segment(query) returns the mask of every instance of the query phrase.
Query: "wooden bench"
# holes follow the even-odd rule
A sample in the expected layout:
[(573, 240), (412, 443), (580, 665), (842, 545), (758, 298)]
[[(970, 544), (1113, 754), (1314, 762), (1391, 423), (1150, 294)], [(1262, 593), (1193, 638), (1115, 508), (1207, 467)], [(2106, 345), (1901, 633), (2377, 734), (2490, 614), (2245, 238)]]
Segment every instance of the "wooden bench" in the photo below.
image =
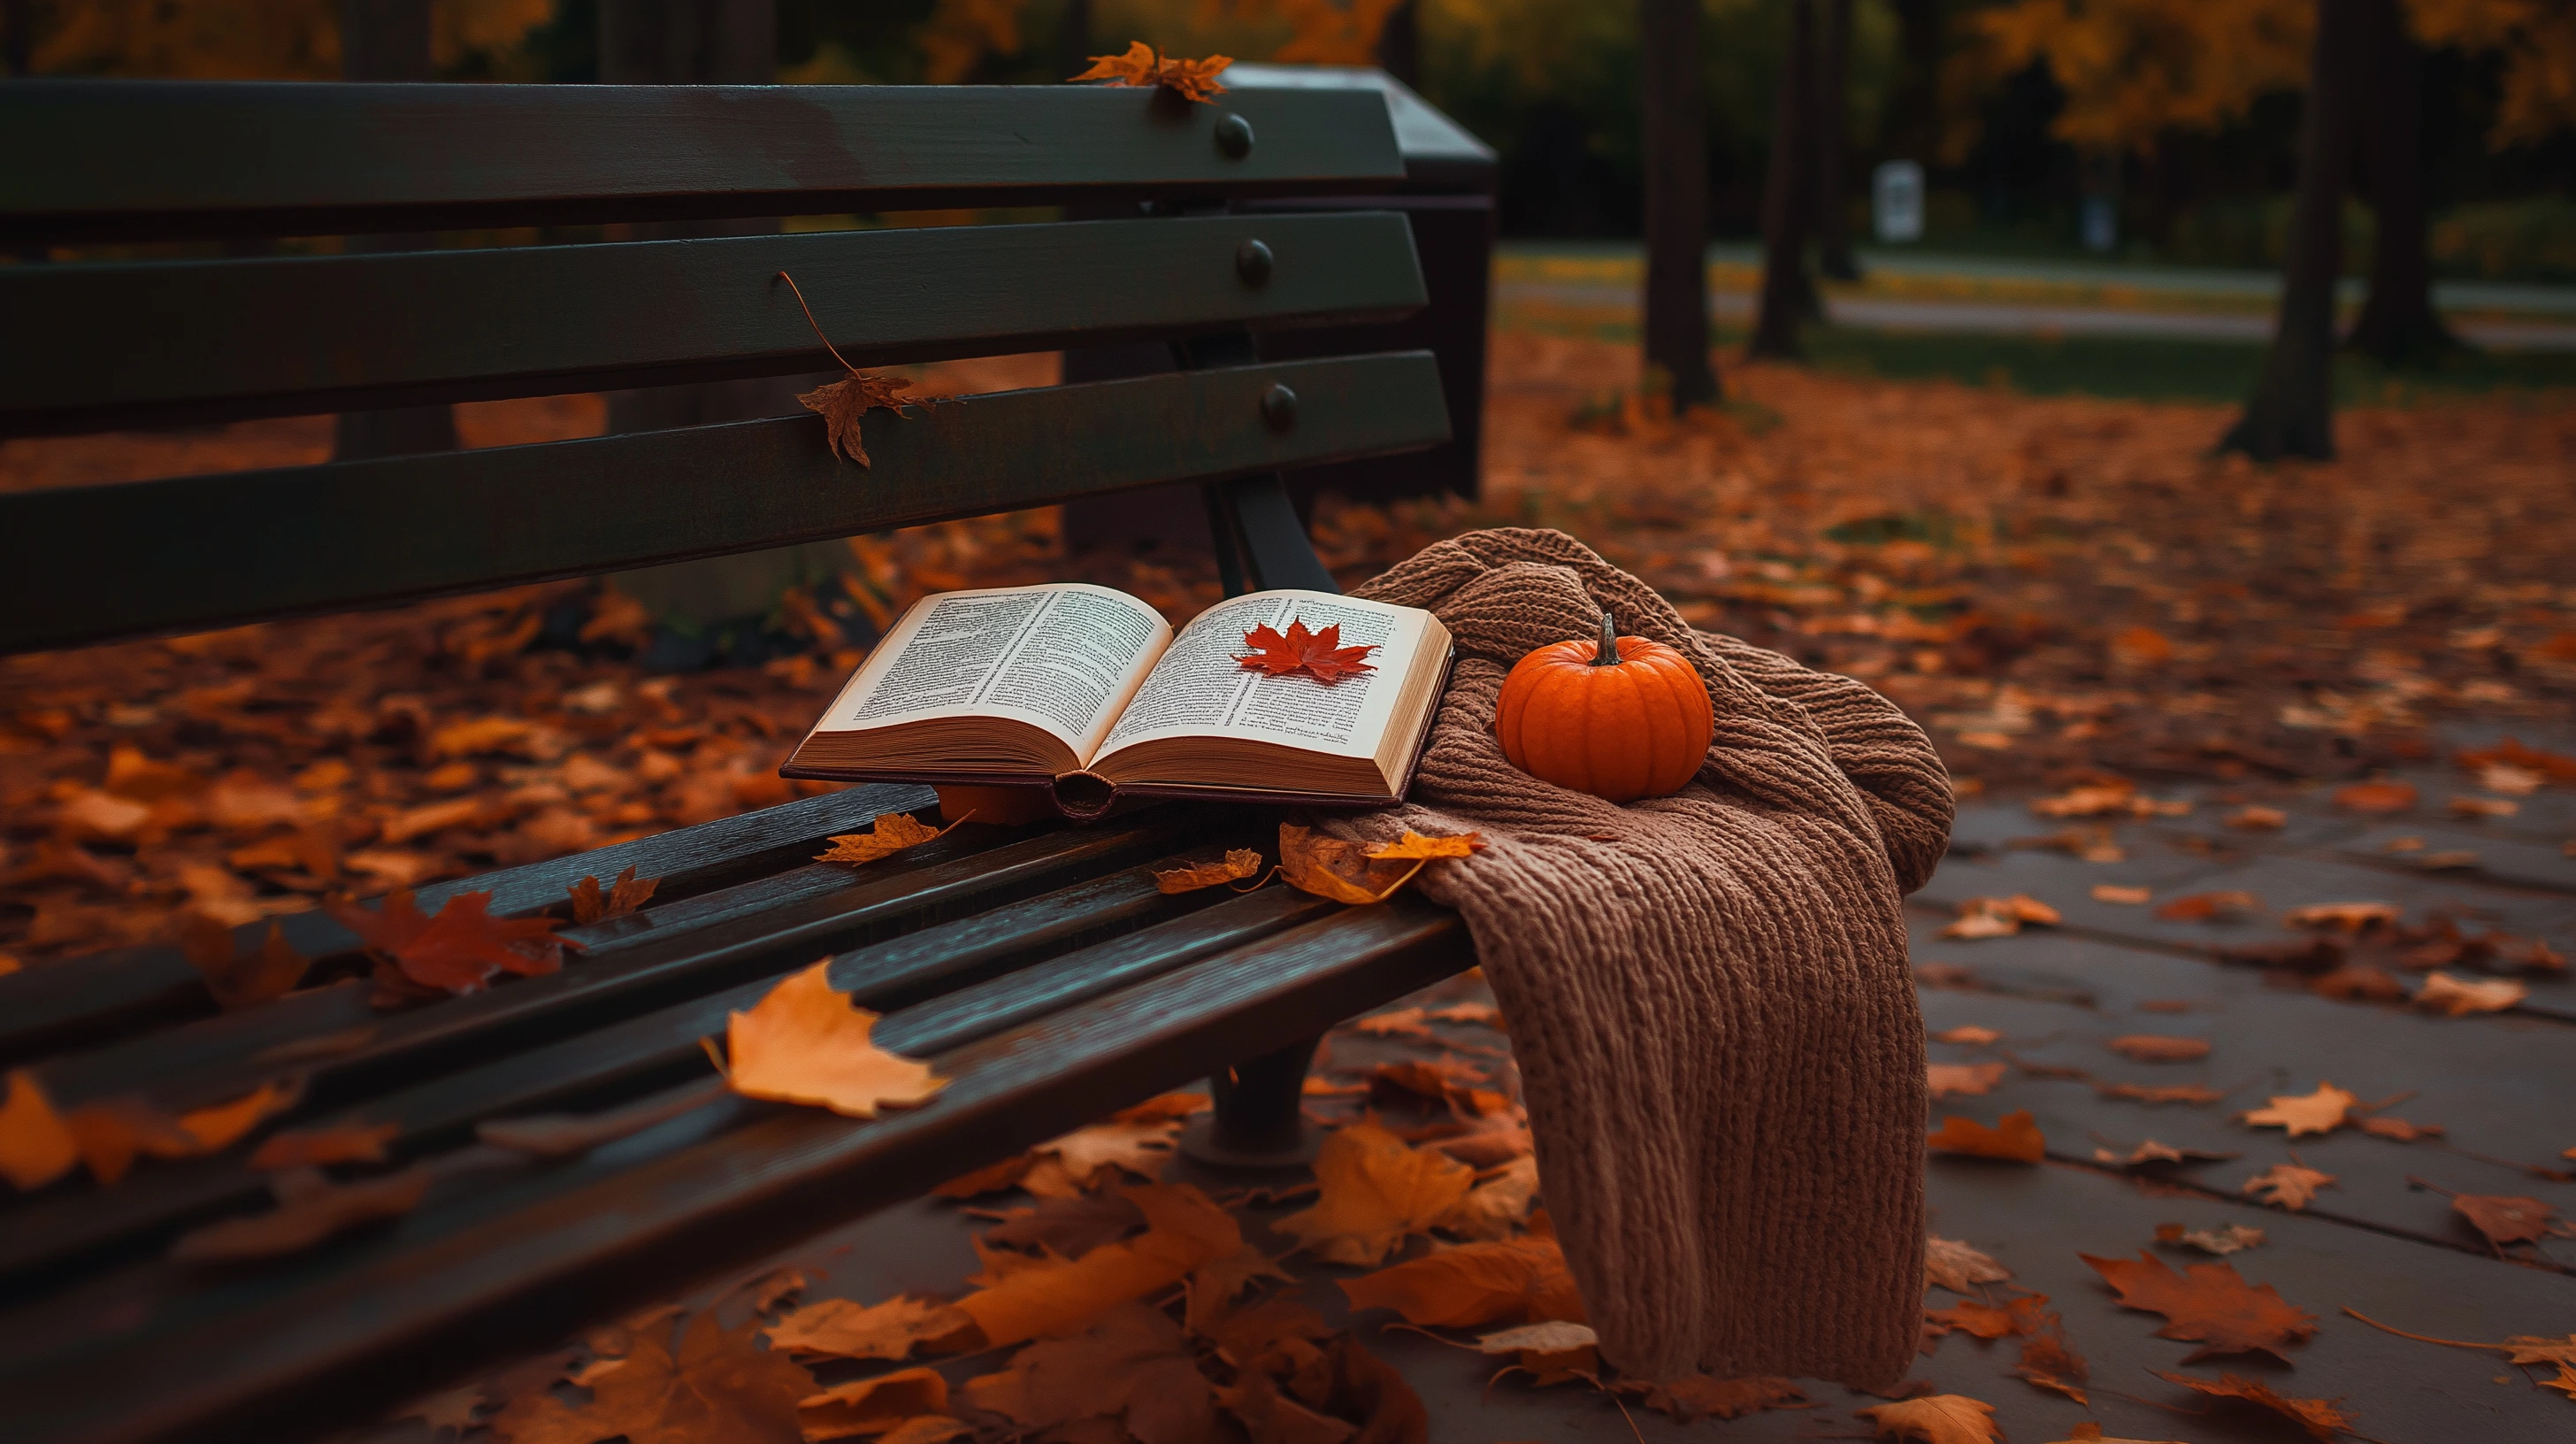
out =
[[(1182, 479), (1204, 482), (1229, 585), (1329, 585), (1280, 489), (1281, 469), (1428, 447), (1448, 434), (1437, 369), (1426, 352), (1260, 362), (1262, 329), (1400, 318), (1425, 296), (1403, 219), (1384, 213), (1230, 215), (1238, 198), (1351, 193), (1402, 175), (1382, 100), (1370, 93), (1243, 89), (1197, 107), (1156, 92), (1070, 88), (368, 86), (45, 81), (0, 86), (0, 132), (35, 137), (0, 168), (0, 244), (163, 241), (1140, 201), (1135, 219), (501, 248), (0, 266), (0, 435), (62, 433), (803, 372), (829, 364), (777, 272), (792, 271), (839, 348), (863, 366), (1148, 338), (1173, 342), (1193, 370), (992, 395), (866, 420), (872, 471), (833, 458), (813, 416), (535, 445), (0, 495), (0, 649), (14, 653), (213, 628), (962, 518)], [(409, 1215), (266, 1263), (211, 1268), (168, 1257), (186, 1229), (270, 1206), (244, 1149), (0, 1197), (0, 1434), (23, 1444), (306, 1437), (349, 1422), (1192, 1079), (1216, 1075), (1216, 1146), (1263, 1152), (1295, 1142), (1301, 1073), (1323, 1029), (1471, 964), (1461, 924), (1418, 898), (1353, 910), (1283, 888), (1163, 897), (1144, 865), (1272, 839), (1275, 816), (1249, 807), (1159, 806), (1092, 827), (970, 827), (867, 868), (812, 863), (826, 836), (936, 804), (927, 787), (868, 786), (420, 891), (424, 907), (472, 889), (507, 916), (561, 909), (570, 883), (632, 867), (661, 885), (642, 914), (567, 931), (587, 947), (561, 971), (399, 1012), (373, 1011), (357, 978), (223, 1015), (175, 948), (137, 949), (0, 976), (0, 1067), (29, 1067), (60, 1106), (126, 1095), (184, 1110), (293, 1073), (305, 1089), (284, 1125), (393, 1124), (396, 1160), (431, 1164), (438, 1182)], [(699, 1042), (784, 975), (829, 954), (834, 985), (887, 1016), (878, 1037), (954, 1080), (929, 1105), (866, 1122), (712, 1093)], [(545, 1162), (477, 1142), (478, 1123), (547, 1114), (620, 1117), (640, 1133)], [(286, 919), (288, 941), (323, 963), (355, 958), (356, 938), (318, 912)]]

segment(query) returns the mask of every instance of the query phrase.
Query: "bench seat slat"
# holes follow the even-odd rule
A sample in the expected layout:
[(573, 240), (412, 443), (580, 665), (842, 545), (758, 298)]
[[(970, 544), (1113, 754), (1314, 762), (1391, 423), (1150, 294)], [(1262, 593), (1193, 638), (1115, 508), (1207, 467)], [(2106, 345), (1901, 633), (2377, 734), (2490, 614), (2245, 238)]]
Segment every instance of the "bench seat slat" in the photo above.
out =
[[(585, 876), (613, 877), (628, 865), (659, 881), (657, 901), (677, 900), (767, 874), (809, 859), (827, 836), (861, 830), (878, 814), (927, 811), (937, 803), (932, 788), (910, 784), (869, 784), (572, 855), (416, 889), (418, 904), (431, 913), (461, 891), (489, 891), (492, 914), (518, 917), (561, 902), (568, 888)], [(81, 959), (71, 966), (32, 968), (0, 977), (0, 1066), (13, 1066), (47, 1055), (94, 1047), (143, 1028), (213, 1014), (214, 1006), (198, 973), (173, 946), (141, 946)], [(285, 940), (310, 959), (355, 950), (358, 939), (326, 913), (315, 911), (278, 918)], [(258, 948), (267, 926), (253, 923), (235, 931), (236, 951)]]
[[(239, 623), (687, 559), (1033, 506), (1158, 482), (1242, 475), (1428, 447), (1448, 438), (1446, 410), (1432, 353), (1407, 353), (1238, 367), (976, 396), (904, 413), (870, 412), (863, 427), (872, 470), (833, 457), (815, 416), (364, 462), (0, 494), (0, 654)], [(1261, 397), (1274, 385), (1289, 385), (1299, 399), (1293, 426), (1267, 422)]]
[[(842, 355), (862, 366), (1160, 338), (1227, 326), (1391, 322), (1427, 303), (1407, 221), (1390, 211), (1120, 220), (272, 259), (0, 267), (0, 435), (85, 431), (836, 370), (778, 271), (790, 273)], [(1275, 258), (1262, 285), (1237, 274), (1237, 248), (1258, 239)]]
[[(1321, 194), (1395, 187), (1406, 175), (1384, 101), (1375, 92), (1240, 88), (1211, 105), (1177, 104), (1155, 91), (1064, 86), (644, 86), (198, 82), (69, 79), (0, 88), (0, 134), (45, 139), (15, 151), (0, 191), (0, 243), (232, 235), (302, 235), (1044, 204), (1141, 196)], [(1251, 122), (1256, 142), (1238, 158), (1215, 144), (1217, 120), (1232, 112)]]
[[(1377, 907), (1347, 909), (935, 1057), (950, 1086), (924, 1106), (865, 1121), (728, 1099), (656, 1131), (563, 1165), (481, 1176), (385, 1231), (225, 1278), (154, 1263), (0, 1322), (0, 1412), (16, 1420), (29, 1444), (129, 1444), (300, 1431), (362, 1418), (488, 1360), (546, 1345), (592, 1318), (669, 1294), (674, 1281), (743, 1265), (796, 1238), (910, 1195), (918, 1178), (952, 1176), (1080, 1125), (1106, 1101), (1140, 1098), (1323, 1029), (1469, 965), (1472, 951), (1456, 916), (1408, 895)], [(148, 1376), (151, 1390), (119, 1386)]]

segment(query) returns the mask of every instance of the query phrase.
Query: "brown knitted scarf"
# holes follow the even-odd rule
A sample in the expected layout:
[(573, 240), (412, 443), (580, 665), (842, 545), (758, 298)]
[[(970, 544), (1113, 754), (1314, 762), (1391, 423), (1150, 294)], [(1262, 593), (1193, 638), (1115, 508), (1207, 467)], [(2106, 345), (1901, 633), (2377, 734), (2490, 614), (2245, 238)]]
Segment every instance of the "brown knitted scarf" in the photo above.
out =
[[(1631, 1377), (1809, 1375), (1875, 1388), (1901, 1379), (1915, 1351), (1922, 1289), (1925, 1044), (1908, 967), (1899, 898), (1925, 881), (1945, 849), (1954, 796), (1924, 733), (1866, 685), (1689, 625), (1654, 591), (1559, 531), (1504, 529), (1439, 542), (1356, 590), (1358, 595), (1432, 610), (1456, 636), (1460, 657), (1406, 806), (1323, 822), (1346, 838), (1482, 830), (1488, 850), (1422, 874), (1423, 891), (1464, 915), (1521, 1064), (1548, 1207), (1606, 1358)], [(1717, 732), (1697, 779), (1676, 795), (1620, 806), (1543, 783), (1507, 763), (1491, 730), (1500, 687), (1513, 662), (1543, 644), (1594, 635), (1606, 607), (1622, 632), (1669, 644), (1693, 660), (1712, 692)]]

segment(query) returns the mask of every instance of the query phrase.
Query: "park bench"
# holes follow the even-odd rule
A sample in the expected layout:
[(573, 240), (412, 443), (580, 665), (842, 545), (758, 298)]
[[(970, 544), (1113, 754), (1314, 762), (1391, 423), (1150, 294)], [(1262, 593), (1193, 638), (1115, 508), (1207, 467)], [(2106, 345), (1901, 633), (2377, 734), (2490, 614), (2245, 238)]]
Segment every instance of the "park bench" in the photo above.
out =
[[(860, 366), (1162, 339), (1187, 363), (1170, 374), (994, 394), (865, 421), (869, 471), (833, 457), (816, 416), (271, 470), (0, 494), (0, 651), (19, 653), (220, 627), (864, 533), (1184, 480), (1204, 482), (1228, 586), (1330, 585), (1281, 489), (1281, 470), (1423, 448), (1448, 435), (1439, 374), (1428, 352), (1260, 361), (1265, 328), (1391, 321), (1422, 305), (1425, 287), (1402, 216), (1364, 211), (1232, 213), (1236, 200), (1363, 192), (1403, 176), (1382, 98), (1362, 91), (1240, 89), (1207, 106), (1140, 89), (319, 85), (50, 81), (0, 85), (0, 131), (26, 138), (0, 170), (0, 245), (156, 243), (989, 207), (1147, 203), (1118, 220), (450, 249), (135, 260), (0, 266), (0, 435), (58, 434), (816, 371), (829, 362), (777, 272), (791, 271), (839, 349)], [(1275, 812), (1166, 804), (1093, 825), (969, 826), (865, 868), (813, 863), (827, 836), (936, 805), (930, 788), (873, 784), (420, 891), (424, 908), (471, 889), (506, 916), (561, 909), (569, 884), (631, 867), (660, 886), (642, 913), (566, 931), (587, 946), (559, 971), (400, 1011), (374, 1011), (357, 977), (223, 1015), (177, 948), (147, 947), (0, 976), (0, 1068), (29, 1067), (60, 1107), (126, 1094), (185, 1110), (293, 1073), (304, 1091), (282, 1125), (394, 1124), (393, 1157), (435, 1166), (436, 1185), (410, 1214), (282, 1259), (215, 1267), (168, 1256), (186, 1229), (271, 1206), (244, 1149), (0, 1197), (0, 1432), (16, 1444), (307, 1438), (757, 1258), (1173, 1086), (1213, 1076), (1218, 1102), (1209, 1148), (1259, 1156), (1293, 1148), (1302, 1072), (1321, 1031), (1473, 962), (1456, 917), (1415, 898), (1354, 910), (1285, 888), (1162, 896), (1147, 865), (1272, 841)], [(927, 1105), (863, 1121), (714, 1092), (699, 1042), (783, 976), (829, 955), (833, 985), (886, 1016), (877, 1037), (953, 1080)], [(479, 1123), (560, 1114), (620, 1140), (542, 1160), (476, 1141)], [(357, 938), (316, 912), (285, 919), (286, 939), (323, 964), (356, 958)]]

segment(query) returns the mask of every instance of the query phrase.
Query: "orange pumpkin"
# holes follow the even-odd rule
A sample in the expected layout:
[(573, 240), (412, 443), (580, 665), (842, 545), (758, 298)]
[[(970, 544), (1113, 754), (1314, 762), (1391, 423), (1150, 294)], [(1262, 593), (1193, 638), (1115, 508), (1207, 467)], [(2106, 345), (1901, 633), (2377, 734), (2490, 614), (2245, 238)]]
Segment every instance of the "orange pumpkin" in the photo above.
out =
[(1617, 635), (1611, 615), (1604, 611), (1598, 638), (1555, 643), (1529, 653), (1507, 674), (1494, 725), (1506, 758), (1514, 765), (1544, 781), (1618, 802), (1676, 792), (1695, 775), (1712, 741), (1714, 717), (1707, 688), (1689, 661), (1673, 648), (1638, 637)]

